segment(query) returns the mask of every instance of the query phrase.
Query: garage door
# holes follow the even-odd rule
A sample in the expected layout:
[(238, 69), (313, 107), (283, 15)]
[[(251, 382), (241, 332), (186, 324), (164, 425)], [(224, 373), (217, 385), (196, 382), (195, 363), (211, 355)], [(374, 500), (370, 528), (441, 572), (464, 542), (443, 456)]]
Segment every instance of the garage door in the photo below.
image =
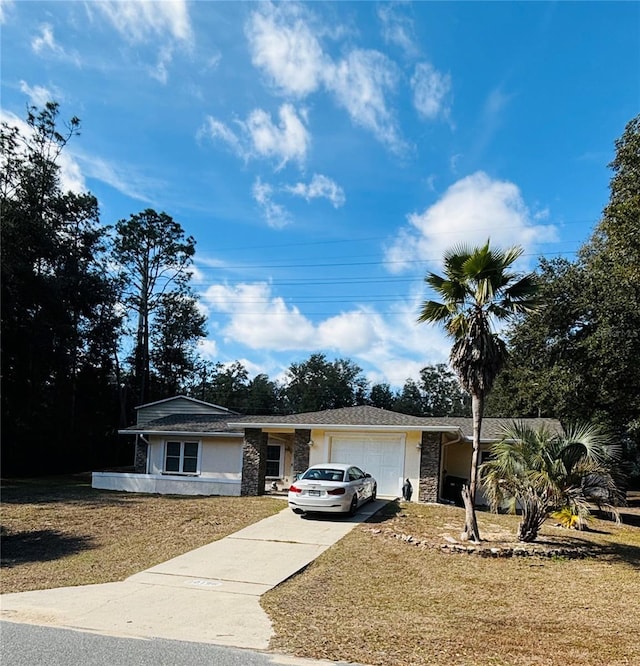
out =
[(330, 458), (332, 462), (341, 462), (356, 465), (377, 479), (378, 495), (395, 497), (400, 495), (403, 481), (404, 463), (404, 442), (402, 437), (395, 436), (387, 437), (362, 437), (346, 437), (336, 436), (332, 438)]

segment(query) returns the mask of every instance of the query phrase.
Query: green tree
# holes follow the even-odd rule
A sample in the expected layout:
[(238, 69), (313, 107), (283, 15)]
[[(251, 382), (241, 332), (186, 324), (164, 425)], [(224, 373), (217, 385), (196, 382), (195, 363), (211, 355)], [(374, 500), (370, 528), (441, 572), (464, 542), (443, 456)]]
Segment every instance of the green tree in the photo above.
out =
[(311, 354), (307, 361), (291, 364), (288, 370), (284, 390), (288, 410), (292, 412), (304, 412), (352, 406), (365, 403), (367, 382), (360, 368), (350, 360), (340, 358), (329, 363), (324, 354)]
[(409, 378), (405, 382), (402, 388), (396, 396), (393, 409), (401, 413), (417, 416), (424, 416), (425, 412), (423, 395), (418, 384), (415, 380)]
[(616, 482), (616, 467), (621, 447), (609, 443), (609, 439), (600, 428), (591, 425), (575, 427), (560, 435), (545, 428), (536, 430), (522, 422), (515, 422), (505, 429), (502, 439), (490, 447), (491, 459), (479, 467), (484, 490), (494, 511), (508, 504), (513, 513), (518, 507), (521, 511), (521, 520), (518, 531), (518, 540), (525, 542), (534, 541), (547, 517), (554, 511), (564, 510), (576, 518), (579, 526), (588, 518), (591, 504), (595, 504), (617, 516), (617, 508), (625, 499)]
[(510, 362), (498, 381), (494, 395), (497, 401), (489, 406), (492, 414), (557, 416), (564, 422), (600, 422), (623, 444), (624, 458), (636, 482), (640, 483), (640, 154), (640, 115), (628, 123), (621, 138), (616, 143), (616, 155), (610, 166), (613, 171), (610, 187), (610, 199), (592, 236), (581, 249), (575, 263), (562, 259), (541, 262), (539, 271), (546, 307), (542, 311), (527, 315), (509, 333)]
[(115, 262), (119, 265), (125, 286), (124, 302), (137, 316), (133, 357), (134, 377), (138, 404), (142, 404), (148, 400), (150, 373), (150, 329), (152, 316), (161, 303), (164, 294), (171, 292), (184, 293), (191, 276), (189, 269), (195, 252), (195, 240), (190, 236), (186, 237), (182, 226), (166, 213), (158, 213), (150, 208), (116, 223), (113, 253)]
[(215, 367), (215, 371), (211, 379), (209, 388), (206, 399), (211, 402), (238, 412), (246, 412), (248, 399), (249, 387), (248, 371), (242, 363), (237, 361), (228, 365), (217, 363)]
[(473, 424), (473, 444), (469, 486), (464, 487), (462, 493), (466, 514), (463, 538), (479, 541), (480, 537), (475, 516), (475, 498), (478, 457), (485, 400), (506, 360), (507, 350), (504, 341), (494, 330), (494, 322), (505, 322), (536, 307), (537, 284), (532, 274), (521, 276), (512, 272), (511, 267), (524, 251), (517, 246), (504, 251), (491, 250), (488, 241), (482, 248), (455, 247), (444, 255), (445, 277), (430, 272), (424, 280), (442, 298), (442, 302), (430, 300), (424, 302), (418, 321), (442, 324), (453, 341), (449, 362), (457, 375), (462, 386), (471, 395)]
[(249, 381), (247, 390), (246, 413), (254, 415), (261, 415), (281, 413), (283, 409), (282, 402), (282, 391), (276, 382), (270, 380), (266, 374), (259, 374)]
[[(113, 342), (119, 336), (119, 318), (116, 313), (117, 290), (105, 267), (106, 229), (100, 224), (97, 200), (89, 193), (63, 192), (57, 160), (71, 139), (79, 133), (80, 121), (75, 117), (61, 129), (58, 104), (51, 102), (41, 109), (29, 107), (25, 131), (2, 122), (0, 136), (2, 149), (0, 158), (1, 262), (3, 468), (8, 473), (65, 471), (91, 466), (95, 449), (104, 448), (104, 436), (113, 422)], [(93, 399), (100, 407), (90, 405)]]
[(558, 418), (565, 423), (580, 420), (587, 421), (591, 417), (583, 411), (585, 402), (594, 402), (596, 386), (587, 380), (588, 359), (584, 351), (584, 341), (589, 332), (582, 315), (586, 276), (577, 265), (563, 258), (551, 260), (541, 259), (538, 274), (540, 300), (545, 303), (545, 307), (528, 314), (516, 323), (507, 333), (509, 356), (506, 366), (497, 379), (487, 403), (487, 415), (511, 418), (540, 417)]
[(388, 383), (380, 383), (372, 385), (369, 395), (369, 401), (371, 405), (382, 409), (393, 410), (395, 409), (395, 396)]
[(159, 396), (167, 396), (184, 392), (186, 380), (196, 370), (198, 357), (195, 348), (198, 340), (206, 336), (205, 326), (206, 318), (198, 309), (196, 299), (190, 294), (172, 291), (163, 294), (158, 301), (157, 309), (150, 330), (151, 350), (150, 354), (153, 371), (153, 379), (157, 389), (153, 392)]
[(423, 412), (424, 416), (445, 416), (449, 417), (460, 416), (466, 417), (471, 415), (470, 398), (461, 388), (456, 376), (444, 363), (429, 365), (420, 370), (420, 380), (419, 385), (422, 396)]

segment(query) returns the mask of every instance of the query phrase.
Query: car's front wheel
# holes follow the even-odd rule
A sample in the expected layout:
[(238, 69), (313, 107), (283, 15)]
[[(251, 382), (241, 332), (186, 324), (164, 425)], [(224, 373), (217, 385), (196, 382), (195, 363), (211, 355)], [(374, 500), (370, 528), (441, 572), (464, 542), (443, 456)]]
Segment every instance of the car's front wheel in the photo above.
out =
[(373, 486), (373, 488), (371, 496), (371, 501), (375, 501), (377, 497), (377, 484)]

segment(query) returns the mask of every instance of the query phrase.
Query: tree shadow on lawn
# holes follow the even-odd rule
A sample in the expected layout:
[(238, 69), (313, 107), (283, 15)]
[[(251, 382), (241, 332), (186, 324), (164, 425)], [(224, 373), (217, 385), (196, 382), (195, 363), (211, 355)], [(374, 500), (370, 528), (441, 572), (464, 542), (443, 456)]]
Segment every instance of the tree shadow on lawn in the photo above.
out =
[(92, 537), (74, 536), (55, 530), (42, 530), (11, 533), (6, 534), (3, 527), (2, 532), (2, 547), (1, 566), (8, 568), (22, 564), (37, 562), (43, 562), (55, 560), (94, 548)]
[(85, 504), (91, 506), (110, 506), (130, 505), (139, 503), (134, 493), (124, 497), (118, 492), (95, 489), (88, 484), (69, 478), (60, 479), (56, 478), (13, 480), (2, 479), (2, 504), (42, 504), (65, 503)]
[(391, 520), (401, 513), (403, 510), (399, 500), (388, 501), (380, 510), (368, 518), (367, 523), (378, 524)]

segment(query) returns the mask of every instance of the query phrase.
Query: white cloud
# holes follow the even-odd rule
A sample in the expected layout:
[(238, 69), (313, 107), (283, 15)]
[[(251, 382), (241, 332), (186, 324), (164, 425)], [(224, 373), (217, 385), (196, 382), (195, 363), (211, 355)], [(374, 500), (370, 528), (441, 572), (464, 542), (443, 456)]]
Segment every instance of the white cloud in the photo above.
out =
[(197, 134), (198, 138), (207, 137), (214, 141), (219, 140), (226, 144), (232, 151), (235, 154), (246, 161), (250, 156), (250, 151), (249, 147), (244, 140), (224, 123), (211, 116), (207, 116), (204, 124), (199, 130)]
[(326, 58), (318, 41), (303, 17), (303, 8), (293, 3), (283, 3), (276, 5), (269, 3), (261, 3), (256, 11), (252, 12), (246, 26), (246, 35), (250, 44), (253, 64), (267, 73), (272, 83), (284, 93), (296, 96), (305, 96), (318, 89), (326, 62)]
[(277, 163), (277, 170), (281, 169), (290, 161), (296, 161), (301, 166), (306, 160), (311, 140), (304, 123), (304, 113), (298, 114), (293, 106), (287, 103), (282, 105), (279, 110), (279, 123), (275, 124), (268, 113), (261, 109), (255, 109), (249, 115), (246, 121), (236, 121), (239, 129), (236, 133), (226, 124), (210, 116), (206, 118), (205, 123), (198, 133), (199, 138), (205, 136), (213, 140), (221, 140), (239, 157), (245, 160), (256, 158), (275, 159)]
[(44, 23), (39, 26), (39, 33), (31, 40), (31, 49), (38, 55), (48, 58), (54, 58), (58, 60), (70, 62), (76, 66), (80, 66), (81, 62), (79, 55), (75, 52), (67, 52), (55, 39), (53, 27), (49, 23)]
[(60, 96), (54, 93), (47, 88), (42, 86), (36, 85), (32, 87), (27, 84), (24, 80), (20, 80), (20, 89), (29, 99), (29, 104), (39, 107), (44, 107), (47, 102), (53, 101)]
[(341, 354), (358, 355), (371, 349), (378, 341), (378, 334), (374, 325), (375, 312), (360, 310), (339, 314), (320, 323), (317, 328), (317, 344), (324, 348), (338, 350)]
[(276, 229), (280, 229), (291, 223), (291, 217), (285, 208), (279, 204), (275, 203), (272, 198), (273, 192), (272, 186), (264, 182), (258, 177), (254, 183), (252, 190), (253, 199), (259, 204), (263, 215), (269, 226)]
[(219, 351), (218, 346), (215, 340), (205, 339), (199, 340), (197, 345), (198, 349), (202, 356), (208, 359), (216, 360), (219, 356)]
[(279, 169), (285, 166), (288, 161), (294, 160), (301, 164), (305, 161), (310, 142), (310, 136), (304, 124), (291, 104), (283, 104), (279, 110), (279, 124), (275, 125), (272, 121), (270, 115), (261, 109), (254, 110), (247, 119), (246, 125), (254, 150), (259, 156), (268, 158), (275, 157), (279, 162)]
[(230, 315), (230, 322), (222, 331), (228, 341), (238, 342), (254, 349), (266, 349), (276, 351), (306, 348), (313, 338), (314, 326), (294, 307), (287, 306), (283, 299), (272, 295), (270, 286), (266, 283), (240, 284), (232, 287), (225, 285), (213, 285), (207, 289), (202, 298), (213, 309)]
[(7, 16), (7, 10), (10, 10), (14, 4), (14, 0), (0, 0), (0, 24), (5, 23)]
[(254, 65), (264, 71), (277, 90), (283, 94), (301, 98), (320, 90), (328, 92), (339, 106), (346, 110), (353, 123), (373, 133), (376, 138), (394, 152), (403, 154), (408, 147), (401, 137), (395, 116), (387, 99), (395, 90), (399, 77), (397, 66), (381, 52), (373, 50), (353, 49), (336, 62), (324, 51), (316, 33), (321, 34), (324, 28), (316, 28), (315, 34), (311, 26), (317, 19), (305, 6), (294, 3), (261, 3), (247, 21), (246, 32)]
[(502, 247), (521, 245), (526, 248), (537, 243), (558, 239), (555, 226), (537, 224), (535, 218), (526, 206), (519, 188), (511, 182), (491, 179), (485, 172), (477, 172), (454, 183), (437, 202), (421, 213), (413, 213), (408, 216), (409, 225), (399, 230), (396, 240), (387, 250), (386, 259), (392, 263), (391, 270), (400, 271), (407, 267), (409, 262), (420, 261), (440, 261), (445, 251), (457, 244), (480, 245), (490, 237), (492, 244)]
[(420, 116), (429, 120), (433, 120), (440, 116), (448, 117), (451, 109), (447, 103), (451, 90), (451, 75), (439, 73), (430, 63), (423, 62), (416, 65), (414, 74), (411, 80), (411, 84), (414, 94), (414, 105)]
[(56, 42), (53, 33), (53, 27), (49, 24), (40, 24), (40, 34), (32, 39), (31, 46), (35, 53), (40, 54), (47, 51), (57, 52), (61, 51), (61, 47)]
[(102, 13), (122, 36), (132, 43), (149, 41), (168, 36), (178, 41), (187, 41), (191, 39), (192, 32), (186, 0), (164, 0), (160, 2), (152, 0), (110, 0), (90, 4), (91, 9), (96, 9)]
[(343, 189), (334, 181), (328, 177), (320, 174), (315, 174), (309, 184), (299, 182), (292, 186), (287, 186), (283, 189), (290, 193), (304, 198), (308, 201), (317, 198), (325, 198), (329, 200), (336, 209), (344, 205), (346, 199)]
[(415, 43), (414, 24), (413, 20), (402, 13), (403, 7), (397, 3), (379, 4), (377, 12), (378, 17), (381, 23), (381, 30), (384, 41), (389, 44), (393, 44), (398, 46), (404, 51), (405, 55), (412, 58), (418, 55), (419, 50)]
[(304, 315), (297, 307), (287, 304), (284, 299), (273, 294), (271, 286), (266, 282), (210, 286), (201, 298), (211, 311), (229, 318), (226, 324), (215, 324), (216, 335), (223, 338), (221, 345), (245, 345), (254, 350), (263, 350), (274, 354), (295, 350), (311, 354), (321, 349), (334, 353), (338, 357), (349, 357), (357, 363), (379, 369), (368, 376), (372, 382), (386, 381), (397, 387), (402, 386), (408, 377), (417, 377), (420, 369), (429, 363), (446, 361), (450, 344), (441, 330), (415, 323), (422, 293), (418, 291), (406, 301), (396, 303), (389, 315), (383, 316), (372, 308), (364, 305), (317, 322)]
[(358, 49), (350, 52), (348, 56), (325, 71), (325, 85), (334, 94), (338, 104), (346, 109), (354, 123), (372, 132), (379, 141), (395, 152), (402, 153), (407, 149), (406, 143), (401, 138), (396, 119), (387, 102), (387, 95), (393, 92), (398, 81), (399, 73), (394, 63), (379, 51)]
[(77, 153), (76, 157), (87, 177), (95, 179), (105, 183), (119, 192), (133, 199), (155, 205), (156, 201), (150, 193), (152, 191), (160, 191), (165, 189), (162, 183), (153, 180), (147, 176), (140, 174), (137, 170), (122, 164), (115, 164), (101, 158), (81, 153)]
[(193, 34), (186, 0), (103, 0), (85, 5), (90, 15), (94, 9), (101, 14), (130, 45), (149, 44), (157, 47), (157, 57), (154, 65), (148, 67), (149, 75), (162, 84), (167, 83), (176, 44), (188, 49), (192, 48)]

